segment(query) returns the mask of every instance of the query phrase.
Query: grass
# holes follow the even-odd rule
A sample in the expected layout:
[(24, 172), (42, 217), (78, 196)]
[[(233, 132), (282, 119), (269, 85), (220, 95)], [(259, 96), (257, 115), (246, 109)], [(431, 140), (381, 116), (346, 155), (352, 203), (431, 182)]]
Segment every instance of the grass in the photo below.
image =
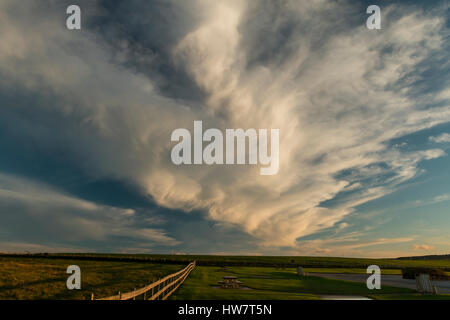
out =
[[(303, 268), (303, 272), (310, 273), (327, 273), (331, 274), (335, 273), (342, 274), (367, 274), (367, 270), (366, 269), (356, 268)], [(400, 269), (381, 269), (381, 274), (388, 275), (401, 275), (402, 273)]]
[[(87, 299), (92, 292), (98, 298), (114, 295), (119, 291), (126, 292), (142, 287), (166, 275), (182, 269), (187, 263), (182, 263), (183, 259), (192, 262), (194, 256), (182, 256), (182, 260), (176, 260), (177, 256), (163, 256), (174, 260), (164, 260), (161, 255), (82, 255), (12, 256), (0, 255), (0, 299)], [(287, 257), (241, 257), (240, 265), (258, 262), (263, 266), (247, 266), (227, 265), (228, 259), (239, 262), (235, 256), (210, 256), (208, 260), (202, 260), (204, 264), (211, 260), (220, 266), (197, 266), (182, 286), (170, 299), (223, 299), (248, 300), (281, 299), (285, 300), (296, 299), (319, 299), (321, 295), (360, 295), (380, 299), (400, 300), (407, 299), (449, 299), (450, 295), (430, 296), (422, 296), (409, 289), (389, 287), (385, 286), (378, 292), (369, 291), (364, 283), (331, 279), (310, 275), (304, 277), (296, 275), (296, 267), (280, 267), (279, 263)], [(70, 290), (66, 289), (67, 267), (72, 264), (80, 266), (82, 273), (82, 290)], [(304, 268), (306, 273), (349, 273), (366, 274), (365, 268), (348, 267)], [(219, 288), (218, 282), (224, 275), (236, 275), (243, 283), (247, 290), (238, 289), (234, 290)], [(297, 257), (296, 263), (303, 259), (310, 262), (320, 260), (321, 264), (333, 265), (342, 258), (325, 258), (321, 259), (302, 257)], [(382, 274), (402, 274), (400, 269), (382, 268)], [(351, 262), (357, 264), (366, 263), (366, 259), (355, 259)], [(422, 261), (405, 261), (431, 265), (433, 261)], [(265, 264), (270, 261), (278, 267), (270, 267)], [(155, 263), (160, 260), (166, 263)]]
[(375, 295), (369, 295), (369, 297), (378, 300), (450, 300), (450, 295), (447, 294), (443, 295), (424, 295), (417, 293), (413, 293), (415, 294), (397, 294)]
[[(135, 288), (139, 288), (159, 279), (166, 275), (182, 269), (183, 265), (167, 265), (159, 264), (98, 261), (46, 259), (6, 258), (0, 258), (0, 299), (25, 299), (29, 300), (38, 299), (87, 299), (93, 292), (96, 299), (117, 294), (118, 291), (125, 292), (131, 291)], [(80, 266), (82, 279), (82, 290), (67, 290), (66, 281), (69, 276), (66, 272), (67, 267), (72, 264)]]
[[(444, 260), (415, 260), (381, 259), (350, 258), (328, 257), (312, 257), (290, 256), (230, 256), (208, 255), (183, 255), (115, 254), (81, 253), (67, 253), (63, 254), (47, 254), (41, 257), (65, 259), (119, 261), (161, 263), (186, 265), (190, 262), (195, 260), (199, 266), (224, 266), (283, 267), (291, 267), (302, 266), (308, 268), (333, 268), (364, 269), (373, 264), (380, 266), (381, 269), (399, 269), (407, 267), (415, 267), (438, 268), (450, 271), (450, 259)], [(28, 257), (33, 257), (33, 255), (28, 255)]]
[[(193, 271), (190, 276), (181, 287), (171, 298), (183, 300), (188, 299), (197, 299), (201, 300), (208, 299), (250, 299), (254, 300), (259, 299), (319, 299), (319, 295), (360, 295), (367, 296), (373, 292), (368, 290), (365, 284), (357, 282), (327, 279), (321, 277), (311, 276), (302, 277), (297, 275), (295, 269), (291, 268), (287, 269), (271, 268), (243, 267), (220, 268), (214, 267), (203, 267), (199, 266)], [(235, 275), (243, 282), (243, 286), (250, 288), (252, 290), (232, 289), (221, 289), (216, 287), (218, 282), (225, 275)], [(399, 288), (385, 286), (377, 293), (382, 294), (403, 294), (412, 293), (413, 291), (409, 289)]]

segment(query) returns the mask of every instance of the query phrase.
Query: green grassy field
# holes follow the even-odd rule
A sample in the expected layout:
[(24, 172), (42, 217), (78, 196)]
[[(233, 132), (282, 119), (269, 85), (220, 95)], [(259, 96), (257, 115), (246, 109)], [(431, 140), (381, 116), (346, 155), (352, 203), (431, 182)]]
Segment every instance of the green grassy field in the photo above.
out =
[[(319, 299), (319, 295), (361, 295), (366, 296), (374, 292), (367, 289), (366, 285), (362, 283), (329, 279), (313, 276), (308, 276), (304, 277), (296, 275), (296, 270), (292, 268), (250, 267), (231, 267), (227, 268), (205, 267), (200, 266), (193, 271), (190, 276), (175, 294), (170, 299), (174, 299), (264, 299)], [(218, 282), (224, 275), (233, 275), (238, 277), (246, 289), (222, 289), (218, 287)], [(409, 294), (415, 292), (408, 289), (384, 286), (381, 290), (377, 292), (379, 295), (390, 294)]]
[[(326, 273), (333, 274), (331, 273), (348, 274), (367, 274), (367, 269), (355, 268), (303, 268), (303, 272), (310, 273)], [(381, 273), (387, 275), (401, 275), (402, 273), (401, 269), (381, 269)]]
[[(435, 267), (440, 266), (448, 269), (449, 261), (429, 260), (411, 261), (300, 257), (255, 257), (209, 256), (132, 255), (65, 254), (63, 255), (28, 255), (24, 256), (0, 255), (0, 299), (87, 299), (92, 292), (97, 299), (142, 287), (166, 275), (182, 269), (187, 263), (201, 257), (201, 262), (171, 299), (319, 299), (321, 295), (351, 295), (368, 296), (378, 299), (448, 299), (450, 296), (421, 296), (408, 289), (383, 286), (383, 290), (375, 292), (369, 291), (364, 283), (329, 279), (311, 275), (311, 273), (366, 273), (364, 266), (377, 263), (382, 266), (388, 265), (392, 268), (382, 268), (382, 274), (401, 274), (400, 266), (394, 265), (394, 263), (410, 267)], [(66, 290), (66, 267), (73, 264), (80, 266), (82, 273), (82, 290)], [(218, 282), (225, 275), (236, 275), (243, 283), (244, 289), (232, 290), (219, 288)], [(314, 265), (303, 269), (310, 275), (303, 277), (296, 275), (296, 265)], [(335, 266), (341, 261), (340, 267)]]
[[(127, 292), (144, 286), (161, 278), (166, 275), (182, 269), (183, 265), (165, 265), (159, 264), (99, 261), (94, 261), (55, 259), (0, 258), (0, 299), (87, 299), (93, 292), (96, 299), (117, 294), (118, 291)], [(66, 272), (67, 267), (72, 264), (80, 266), (82, 273), (82, 290), (67, 290), (66, 281), (69, 276)]]
[[(64, 254), (54, 254), (38, 255), (38, 257), (84, 260), (110, 261), (164, 263), (165, 264), (181, 264), (185, 265), (195, 260), (199, 266), (228, 266), (281, 267), (292, 267), (301, 266), (309, 268), (331, 268), (364, 269), (373, 264), (380, 266), (381, 269), (399, 269), (407, 267), (416, 267), (439, 268), (450, 272), (450, 259), (444, 260), (410, 260), (388, 259), (342, 258), (336, 257), (313, 257), (291, 256), (230, 256), (208, 255), (169, 255), (147, 254), (109, 254), (87, 253), (66, 253)], [(32, 255), (27, 255), (26, 257), (32, 257)]]

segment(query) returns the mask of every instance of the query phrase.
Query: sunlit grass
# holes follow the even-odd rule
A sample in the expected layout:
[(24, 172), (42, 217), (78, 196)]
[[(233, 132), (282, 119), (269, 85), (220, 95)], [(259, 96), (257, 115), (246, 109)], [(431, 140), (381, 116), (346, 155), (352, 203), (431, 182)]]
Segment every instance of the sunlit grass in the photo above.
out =
[[(131, 291), (135, 288), (140, 288), (168, 274), (182, 269), (184, 265), (167, 265), (148, 263), (113, 262), (105, 261), (93, 261), (46, 259), (32, 259), (0, 258), (0, 299), (88, 299), (93, 292), (95, 298), (99, 298), (117, 294), (118, 291), (125, 292)], [(77, 265), (81, 268), (82, 282), (82, 290), (67, 290), (66, 281), (69, 276), (66, 272), (67, 267), (72, 264)]]
[[(307, 273), (327, 273), (334, 274), (332, 273), (343, 274), (365, 274), (367, 273), (367, 269), (355, 268), (303, 268), (303, 271)], [(402, 273), (403, 272), (399, 269), (381, 269), (381, 274), (388, 275), (401, 275)]]
[[(80, 255), (78, 260), (70, 256), (58, 257), (0, 257), (0, 299), (88, 299), (93, 292), (95, 298), (101, 298), (142, 287), (184, 267), (183, 259), (190, 261), (195, 260), (186, 256), (179, 260), (174, 256), (120, 255)], [(365, 274), (367, 269), (347, 267), (303, 268), (309, 275), (303, 277), (296, 274), (296, 267), (243, 266), (227, 266), (227, 262), (230, 258), (234, 264), (240, 261), (235, 257), (222, 257), (210, 256), (207, 261), (203, 255), (203, 263), (214, 261), (222, 266), (198, 266), (171, 299), (247, 299), (255, 300), (262, 299), (319, 299), (321, 295), (349, 295), (368, 296), (378, 299), (446, 299), (450, 296), (422, 296), (409, 289), (383, 286), (380, 291), (374, 292), (367, 289), (365, 283), (331, 279), (310, 275), (314, 273), (342, 273)], [(66, 268), (73, 264), (80, 266), (82, 273), (82, 290), (67, 290), (66, 285), (67, 276)], [(246, 289), (221, 289), (218, 283), (224, 275), (236, 275)], [(247, 260), (248, 257), (241, 257), (243, 264), (259, 262), (277, 264), (283, 261), (290, 261), (280, 257), (266, 257), (262, 260)], [(382, 274), (402, 274), (400, 269), (382, 268)], [(154, 263), (162, 257), (168, 258), (165, 262), (180, 261), (180, 264)], [(324, 264), (335, 265), (340, 258), (319, 261)], [(351, 261), (361, 265), (366, 259)], [(419, 261), (424, 265), (428, 261)], [(250, 257), (256, 259), (261, 257)]]
[[(329, 279), (313, 276), (300, 276), (296, 274), (296, 270), (292, 268), (234, 267), (227, 268), (207, 267), (197, 267), (192, 273), (182, 286), (174, 295), (171, 299), (318, 299), (320, 295), (368, 295), (372, 293), (364, 283)], [(236, 276), (243, 282), (243, 286), (251, 290), (242, 290), (222, 289), (217, 287), (219, 282), (224, 275), (232, 275)], [(384, 286), (379, 292), (380, 294), (395, 293), (399, 294), (412, 293), (413, 291), (409, 289)]]

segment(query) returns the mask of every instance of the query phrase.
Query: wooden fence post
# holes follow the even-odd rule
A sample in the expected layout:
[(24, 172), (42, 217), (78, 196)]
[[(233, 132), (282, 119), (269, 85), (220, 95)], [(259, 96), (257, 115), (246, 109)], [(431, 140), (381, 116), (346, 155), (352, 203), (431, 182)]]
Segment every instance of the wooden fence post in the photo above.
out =
[(160, 295), (161, 299), (161, 301), (164, 295), (165, 289), (165, 288), (167, 280), (166, 279), (163, 283), (161, 297)]
[[(157, 295), (159, 292), (161, 287), (161, 283), (159, 283), (158, 286)], [(156, 298), (159, 299), (159, 296)], [(159, 281), (162, 279), (157, 280)]]
[(119, 298), (119, 300), (122, 300), (122, 296), (120, 291), (118, 292)]

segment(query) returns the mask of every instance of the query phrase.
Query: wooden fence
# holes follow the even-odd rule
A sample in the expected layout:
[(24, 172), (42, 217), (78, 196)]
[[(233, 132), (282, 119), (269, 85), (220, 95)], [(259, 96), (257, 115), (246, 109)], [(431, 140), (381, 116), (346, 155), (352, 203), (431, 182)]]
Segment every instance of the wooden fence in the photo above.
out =
[[(161, 279), (142, 288), (126, 293), (120, 293), (117, 295), (99, 299), (96, 300), (127, 300), (136, 299), (136, 297), (143, 295), (144, 300), (166, 300), (184, 281), (195, 267), (197, 262), (193, 261), (187, 266), (183, 269), (175, 273), (169, 275)], [(91, 295), (91, 300), (94, 300), (94, 294)]]

